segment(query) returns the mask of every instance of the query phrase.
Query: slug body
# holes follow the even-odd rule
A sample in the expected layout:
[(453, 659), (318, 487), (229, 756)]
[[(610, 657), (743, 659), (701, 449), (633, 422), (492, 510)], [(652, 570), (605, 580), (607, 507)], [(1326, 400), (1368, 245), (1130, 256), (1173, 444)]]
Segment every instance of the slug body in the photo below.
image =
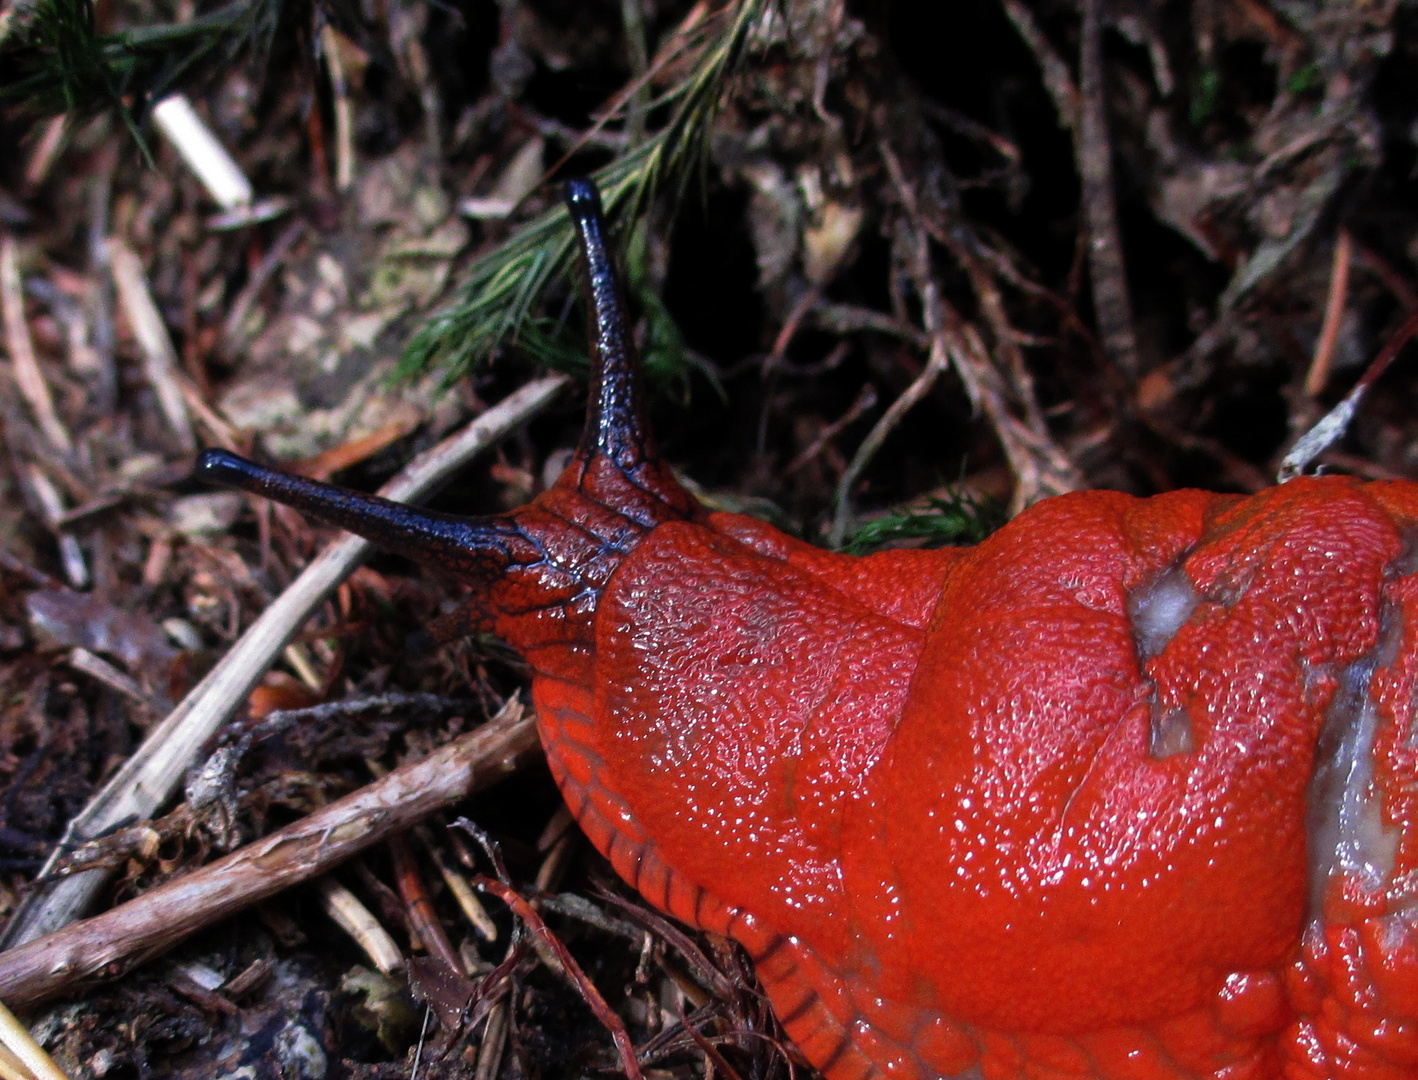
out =
[(476, 599), (449, 630), (494, 630), (527, 658), (546, 757), (580, 825), (626, 880), (662, 910), (745, 945), (788, 1035), (829, 1080), (961, 1076), (1003, 1080), (1304, 1080), (1418, 1077), (1418, 485), (1304, 478), (1246, 499), (1187, 490), (1147, 499), (1096, 491), (1041, 502), (974, 549), (834, 556), (751, 519), (707, 511), (672, 478), (640, 417), (635, 362), (592, 186), (573, 181), (567, 201), (581, 238), (595, 341), (588, 424), (578, 453), (557, 484), (518, 512), (480, 519), (434, 515), (273, 471), (214, 450), (198, 466), (203, 477), (281, 500), (472, 582)]

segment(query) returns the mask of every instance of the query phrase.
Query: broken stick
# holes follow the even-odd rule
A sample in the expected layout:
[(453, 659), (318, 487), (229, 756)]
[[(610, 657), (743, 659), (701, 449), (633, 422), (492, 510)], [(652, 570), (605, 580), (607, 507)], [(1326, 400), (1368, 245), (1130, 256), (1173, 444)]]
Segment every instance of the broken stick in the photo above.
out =
[(117, 977), (176, 945), (191, 934), (276, 893), (319, 876), (351, 856), (518, 770), (539, 752), (535, 723), (514, 700), (493, 720), (422, 759), (396, 769), (383, 778), (207, 866), (162, 885), (121, 906), (0, 954), (0, 1001), (20, 1010), (75, 989), (87, 979)]

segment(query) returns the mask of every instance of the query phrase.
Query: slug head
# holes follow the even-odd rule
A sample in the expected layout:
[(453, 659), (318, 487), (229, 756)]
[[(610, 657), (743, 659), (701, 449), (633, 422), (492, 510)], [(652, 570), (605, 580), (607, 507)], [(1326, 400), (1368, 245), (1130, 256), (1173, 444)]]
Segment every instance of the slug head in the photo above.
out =
[(664, 521), (702, 519), (704, 512), (662, 461), (645, 420), (638, 365), (622, 293), (606, 244), (604, 220), (597, 190), (589, 180), (571, 180), (565, 187), (565, 202), (579, 238), (581, 279), (588, 301), (591, 372), (586, 422), (577, 452), (554, 486), (514, 513), (475, 517), (434, 513), (263, 466), (225, 450), (209, 449), (199, 457), (195, 474), (207, 482), (267, 497), (370, 540), (376, 546), (437, 568), (475, 588), (469, 606), (433, 629), (443, 639), (476, 630), (492, 630), (520, 649), (535, 668), (553, 669), (586, 634), (606, 580), (644, 535)]

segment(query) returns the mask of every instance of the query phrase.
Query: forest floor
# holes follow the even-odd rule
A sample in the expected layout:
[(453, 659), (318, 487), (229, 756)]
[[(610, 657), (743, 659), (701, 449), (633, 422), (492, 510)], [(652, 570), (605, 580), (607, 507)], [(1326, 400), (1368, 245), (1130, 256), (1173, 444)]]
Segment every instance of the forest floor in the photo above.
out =
[[(596, 173), (607, 195), (664, 454), (710, 504), (751, 513), (825, 547), (969, 541), (1033, 500), (1079, 488), (1260, 490), (1285, 467), (1418, 480), (1418, 397), (1405, 345), (1418, 321), (1418, 5), (1297, 0), (960, 0), (956, 2), (447, 0), (232, 1), (47, 0), (0, 9), (0, 174), (0, 435), (0, 917), (14, 918), (71, 820), (336, 534), (281, 509), (188, 480), (198, 447), (216, 444), (368, 491), (550, 367), (574, 378), (437, 497), (437, 509), (484, 513), (520, 506), (560, 471), (581, 427), (585, 338), (556, 209), (561, 178)], [(345, 1077), (614, 1075), (621, 1066), (611, 1034), (546, 938), (469, 883), (496, 870), (483, 839), (628, 1030), (647, 1076), (788, 1076), (794, 1067), (741, 955), (722, 941), (688, 936), (627, 891), (570, 822), (544, 765), (531, 752), (516, 775), (311, 882), (265, 898), (116, 981), (90, 981), (24, 1016), (70, 1077)], [(524, 691), (525, 668), (488, 639), (410, 649), (409, 638), (452, 604), (446, 582), (404, 559), (379, 555), (297, 622), (270, 670), (208, 709), (220, 728), (168, 768), (172, 797), (65, 858), (104, 869), (99, 910), (146, 895), (479, 727)], [(199, 178), (152, 107), (180, 93), (235, 162), (235, 179)], [(1286, 466), (1296, 440), (1358, 387), (1363, 399), (1335, 442)]]

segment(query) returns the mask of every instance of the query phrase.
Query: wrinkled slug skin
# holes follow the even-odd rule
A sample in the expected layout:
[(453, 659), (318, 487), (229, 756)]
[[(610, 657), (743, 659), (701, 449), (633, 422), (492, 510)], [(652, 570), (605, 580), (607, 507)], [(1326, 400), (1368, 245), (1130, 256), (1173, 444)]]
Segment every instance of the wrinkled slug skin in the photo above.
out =
[(1185, 490), (1147, 499), (1095, 491), (1040, 502), (975, 548), (851, 557), (822, 552), (745, 516), (709, 513), (672, 478), (641, 419), (634, 360), (592, 188), (582, 181), (568, 192), (592, 299), (593, 374), (588, 425), (576, 458), (555, 486), (515, 514), (466, 519), (424, 514), (208, 452), (199, 469), (210, 479), (277, 498), (446, 570), (474, 586), (474, 601), (444, 631), (493, 630), (527, 657), (547, 760), (582, 828), (628, 883), (670, 915), (743, 943), (792, 1042), (830, 1080), (959, 1076), (995, 1080), (1395, 1080), (1418, 1074), (1418, 484), (1303, 478), (1246, 498)]
[[(588, 832), (634, 886), (681, 919), (744, 938), (790, 1035), (829, 1076), (943, 1076), (978, 1068), (985, 1077), (1418, 1077), (1418, 932), (1405, 907), (1415, 902), (1413, 689), (1418, 579), (1403, 573), (1404, 535), (1418, 517), (1418, 488), (1303, 479), (1244, 500), (1186, 491), (1144, 500), (1102, 491), (1047, 500), (971, 551), (901, 552), (861, 559), (827, 555), (729, 515), (658, 528), (616, 568), (595, 619), (597, 671), (579, 746), (551, 743), (551, 756), (595, 758), (594, 781), (560, 773), (572, 804), (591, 807)], [(1308, 832), (1316, 752), (1345, 678), (1382, 658), (1364, 691), (1378, 709), (1374, 769), (1385, 834), (1398, 842), (1383, 884), (1336, 866), (1313, 910)], [(1197, 603), (1155, 655), (1141, 658), (1129, 600), (1177, 566), (1193, 584)], [(1162, 758), (1149, 749), (1155, 719), (1180, 714), (1191, 726), (1193, 747)]]

